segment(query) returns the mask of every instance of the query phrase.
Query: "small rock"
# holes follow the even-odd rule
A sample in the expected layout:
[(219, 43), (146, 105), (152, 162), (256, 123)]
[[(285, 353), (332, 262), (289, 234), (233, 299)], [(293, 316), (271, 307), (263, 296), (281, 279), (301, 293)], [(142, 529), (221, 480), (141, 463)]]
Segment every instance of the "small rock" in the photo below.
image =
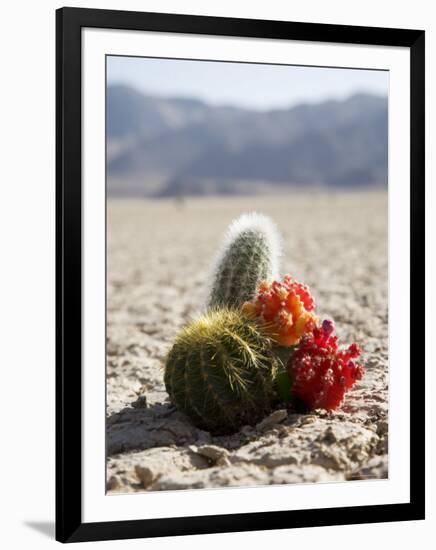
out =
[(321, 437), (321, 440), (328, 444), (333, 444), (337, 442), (338, 440), (334, 430), (333, 430), (332, 426), (328, 426), (324, 433)]
[(121, 487), (121, 483), (118, 477), (114, 475), (113, 475), (108, 479), (107, 484), (107, 490), (115, 490)]
[(281, 409), (275, 411), (256, 425), (256, 428), (261, 431), (264, 431), (286, 419), (288, 415), (287, 411), (285, 409)]
[(216, 461), (216, 465), (219, 466), (226, 467), (231, 465), (232, 464), (228, 457), (224, 455), (223, 455)]
[(226, 465), (231, 462), (228, 461), (229, 452), (224, 448), (213, 445), (204, 445), (197, 447), (191, 444), (190, 450), (208, 459), (213, 463), (219, 465)]
[(146, 466), (135, 465), (135, 472), (137, 476), (141, 482), (144, 488), (149, 487), (152, 483), (158, 479), (159, 475), (157, 472)]

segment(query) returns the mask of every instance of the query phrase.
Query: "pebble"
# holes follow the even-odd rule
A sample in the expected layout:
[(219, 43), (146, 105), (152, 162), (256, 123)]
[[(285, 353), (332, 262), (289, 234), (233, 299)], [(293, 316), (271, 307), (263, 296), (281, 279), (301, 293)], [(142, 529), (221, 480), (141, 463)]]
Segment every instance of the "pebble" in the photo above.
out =
[(146, 466), (135, 465), (135, 472), (137, 476), (142, 484), (144, 488), (148, 488), (159, 476), (157, 472)]
[(281, 422), (287, 418), (288, 414), (285, 409), (281, 409), (275, 411), (268, 416), (256, 425), (256, 428), (260, 431), (264, 431)]
[(192, 445), (188, 448), (193, 452), (200, 455), (219, 465), (226, 465), (231, 462), (228, 460), (229, 452), (224, 448), (213, 445), (203, 445), (198, 447), (194, 445)]

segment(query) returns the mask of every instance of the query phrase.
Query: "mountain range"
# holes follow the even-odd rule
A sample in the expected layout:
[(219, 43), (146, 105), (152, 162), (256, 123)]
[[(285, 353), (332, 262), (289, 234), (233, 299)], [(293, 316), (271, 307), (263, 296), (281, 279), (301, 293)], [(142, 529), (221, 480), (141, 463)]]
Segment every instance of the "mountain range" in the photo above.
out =
[(175, 196), (230, 193), (256, 193), (271, 189), (282, 190), (289, 186), (327, 186), (352, 188), (387, 184), (388, 150), (388, 102), (386, 97), (360, 93), (343, 100), (330, 100), (315, 104), (304, 103), (287, 109), (260, 111), (228, 106), (217, 106), (192, 98), (169, 98), (144, 94), (126, 85), (109, 85), (107, 91), (107, 176), (109, 196)]

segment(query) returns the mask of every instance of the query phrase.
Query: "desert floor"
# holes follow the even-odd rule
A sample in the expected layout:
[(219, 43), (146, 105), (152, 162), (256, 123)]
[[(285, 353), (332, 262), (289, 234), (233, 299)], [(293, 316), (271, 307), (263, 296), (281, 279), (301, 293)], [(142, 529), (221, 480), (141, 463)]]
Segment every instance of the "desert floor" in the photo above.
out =
[[(388, 420), (387, 203), (387, 194), (380, 192), (244, 197), (187, 199), (184, 203), (168, 200), (108, 200), (108, 222), (107, 433), (107, 487), (109, 493), (246, 485), (257, 485), (380, 478), (387, 476)], [(163, 382), (163, 359), (178, 329), (200, 311), (210, 263), (229, 222), (243, 212), (254, 210), (271, 215), (285, 239), (281, 271), (309, 284), (316, 300), (318, 315), (335, 319), (341, 343), (358, 342), (364, 350), (365, 377), (347, 395), (342, 407), (333, 413), (318, 411), (304, 415), (281, 409), (257, 426), (245, 426), (233, 436), (213, 436), (194, 427), (186, 417), (170, 404)]]

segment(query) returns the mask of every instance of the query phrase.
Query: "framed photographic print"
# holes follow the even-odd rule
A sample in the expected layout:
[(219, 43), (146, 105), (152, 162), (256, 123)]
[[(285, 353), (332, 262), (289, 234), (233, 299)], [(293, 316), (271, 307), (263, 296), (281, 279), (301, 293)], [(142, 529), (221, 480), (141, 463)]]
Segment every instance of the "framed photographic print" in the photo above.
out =
[(424, 519), (424, 31), (412, 30), (64, 8), (57, 11), (57, 499), (56, 539), (66, 542)]

